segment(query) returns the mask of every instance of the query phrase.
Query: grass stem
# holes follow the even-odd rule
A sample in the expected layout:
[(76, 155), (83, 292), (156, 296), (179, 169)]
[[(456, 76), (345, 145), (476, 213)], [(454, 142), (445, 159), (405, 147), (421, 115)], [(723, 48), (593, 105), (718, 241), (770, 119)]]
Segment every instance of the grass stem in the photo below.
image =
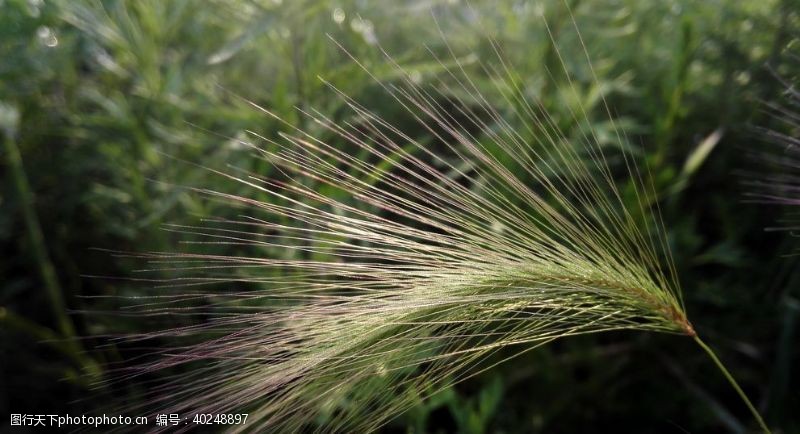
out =
[[(33, 195), (24, 168), (19, 149), (10, 134), (6, 133), (2, 141), (10, 171), (10, 175), (18, 196), (19, 206), (22, 211), (27, 229), (31, 254), (38, 266), (40, 275), (59, 331), (64, 339), (63, 348), (69, 347), (69, 352), (80, 355), (84, 351), (77, 339), (77, 335), (75, 327), (68, 315), (66, 302), (56, 274), (55, 268), (48, 255), (46, 243), (38, 216), (34, 207)], [(80, 356), (82, 366), (88, 374), (99, 375), (100, 369), (91, 358)]]
[(744, 402), (757, 421), (764, 433), (771, 433), (763, 418), (734, 378), (714, 352), (699, 336), (695, 335), (694, 339), (698, 344), (710, 357), (729, 382), (733, 387)]

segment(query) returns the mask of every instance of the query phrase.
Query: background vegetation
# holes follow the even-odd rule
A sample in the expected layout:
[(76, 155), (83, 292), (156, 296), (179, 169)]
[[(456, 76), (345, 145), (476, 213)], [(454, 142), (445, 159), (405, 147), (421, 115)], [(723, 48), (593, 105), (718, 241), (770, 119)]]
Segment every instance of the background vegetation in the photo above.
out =
[[(762, 101), (777, 101), (785, 88), (776, 75), (791, 81), (799, 73), (792, 41), (800, 29), (797, 0), (589, 0), (568, 2), (586, 43), (599, 81), (591, 78), (565, 4), (561, 0), (460, 4), (456, 1), (369, 2), (361, 0), (70, 1), (0, 0), (0, 126), (4, 132), (0, 168), (0, 285), (1, 413), (95, 414), (108, 402), (145, 400), (157, 376), (93, 389), (89, 380), (130, 365), (144, 350), (102, 336), (180, 324), (179, 318), (125, 316), (118, 296), (145, 296), (160, 291), (140, 282), (87, 276), (133, 277), (142, 263), (92, 248), (141, 252), (177, 250), (188, 237), (165, 231), (162, 225), (237, 214), (237, 210), (202, 199), (175, 185), (221, 189), (220, 181), (185, 161), (217, 168), (238, 167), (267, 174), (273, 169), (231, 140), (248, 129), (273, 138), (281, 127), (234, 96), (241, 95), (308, 129), (293, 107), (314, 108), (344, 122), (346, 114), (318, 75), (423, 139), (426, 133), (386, 104), (381, 89), (325, 35), (342, 43), (383, 82), (398, 79), (377, 48), (377, 42), (420, 81), (440, 79), (444, 72), (422, 45), (442, 54), (444, 46), (430, 13), (435, 11), (445, 34), (464, 64), (492, 58), (486, 32), (497, 38), (529, 98), (538, 98), (568, 133), (591, 127), (612, 146), (627, 146), (647, 159), (694, 325), (715, 347), (772, 425), (784, 432), (800, 432), (797, 333), (800, 279), (793, 234), (763, 230), (781, 224), (786, 209), (747, 202), (746, 182), (766, 170), (752, 155), (765, 146), (754, 126), (789, 129), (764, 113)], [(638, 333), (614, 333), (560, 341), (508, 362), (421, 404), (385, 428), (394, 432), (583, 432), (609, 429), (620, 432), (743, 432), (752, 424), (746, 410), (708, 360), (688, 339)], [(627, 135), (625, 143), (616, 142), (607, 117), (597, 104), (604, 94)], [(589, 110), (592, 125), (572, 125), (568, 110), (580, 103)], [(565, 92), (559, 53), (579, 90), (579, 101)], [(547, 18), (555, 39), (552, 44), (539, 15)], [(489, 87), (476, 66), (476, 83)], [(279, 251), (258, 251), (258, 255), (286, 255)]]

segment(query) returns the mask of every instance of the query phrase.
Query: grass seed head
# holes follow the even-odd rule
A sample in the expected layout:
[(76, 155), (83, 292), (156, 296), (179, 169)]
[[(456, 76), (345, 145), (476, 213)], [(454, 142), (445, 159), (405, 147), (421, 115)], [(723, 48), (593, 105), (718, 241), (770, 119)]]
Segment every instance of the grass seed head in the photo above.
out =
[[(142, 368), (144, 372), (194, 363), (198, 366), (165, 386), (156, 402), (162, 413), (223, 413), (246, 410), (250, 413), (247, 425), (238, 429), (297, 431), (310, 428), (337, 432), (371, 430), (428, 396), (512, 356), (563, 337), (612, 330), (643, 330), (695, 335), (685, 312), (654, 193), (627, 150), (605, 146), (590, 128), (564, 132), (540, 102), (528, 97), (497, 43), (490, 39), (496, 57), (476, 64), (492, 87), (477, 86), (474, 71), (451, 52), (452, 61), (433, 57), (444, 72), (441, 79), (427, 83), (386, 56), (402, 79), (389, 83), (374, 79), (385, 93), (385, 103), (400, 107), (433, 138), (427, 142), (407, 134), (392, 122), (323, 81), (352, 115), (337, 122), (318, 110), (300, 108), (305, 129), (289, 124), (265, 107), (249, 104), (285, 127), (277, 139), (251, 132), (239, 141), (277, 169), (271, 176), (239, 170), (212, 172), (246, 187), (250, 194), (195, 190), (243, 209), (238, 219), (209, 219), (199, 226), (175, 225), (169, 229), (202, 238), (199, 243), (230, 246), (232, 251), (285, 252), (277, 255), (210, 254), (188, 251), (143, 255), (160, 269), (180, 276), (162, 280), (167, 298), (140, 306), (152, 313), (203, 314), (206, 321), (140, 338), (196, 338), (192, 344), (160, 352), (158, 360)], [(590, 114), (581, 105), (569, 113), (576, 126), (589, 122)], [(490, 103), (485, 93), (493, 92), (508, 103), (503, 112)], [(630, 208), (617, 185), (624, 183), (638, 206)], [(618, 143), (625, 140), (604, 106)], [(577, 98), (580, 84), (568, 80), (566, 89)], [(224, 291), (203, 290), (223, 285)]]

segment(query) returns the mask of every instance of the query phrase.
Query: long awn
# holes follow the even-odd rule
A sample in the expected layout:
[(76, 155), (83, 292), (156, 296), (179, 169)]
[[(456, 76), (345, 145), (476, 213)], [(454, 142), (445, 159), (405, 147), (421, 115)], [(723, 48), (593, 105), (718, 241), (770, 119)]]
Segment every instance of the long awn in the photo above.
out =
[[(164, 287), (184, 289), (139, 306), (152, 314), (202, 314), (208, 319), (200, 324), (138, 336), (134, 339), (201, 337), (201, 342), (158, 352), (158, 360), (137, 369), (136, 374), (202, 362), (160, 389), (159, 412), (189, 414), (249, 412), (247, 424), (234, 427), (241, 430), (360, 432), (373, 430), (425, 397), (490, 367), (509, 357), (563, 337), (612, 330), (657, 331), (691, 336), (710, 355), (746, 403), (764, 431), (769, 431), (761, 417), (710, 348), (698, 337), (688, 318), (652, 189), (627, 149), (606, 147), (590, 128), (569, 138), (543, 105), (527, 95), (496, 41), (489, 39), (495, 58), (478, 64), (509, 107), (501, 112), (489, 102), (464, 63), (446, 43), (449, 62), (433, 55), (445, 73), (424, 84), (386, 54), (385, 58), (402, 78), (393, 84), (372, 77), (385, 92), (387, 102), (398, 106), (431, 137), (427, 142), (406, 133), (388, 119), (358, 103), (331, 83), (324, 82), (351, 112), (350, 120), (336, 121), (320, 110), (298, 108), (308, 128), (296, 127), (268, 109), (251, 102), (252, 107), (285, 126), (278, 138), (250, 132), (238, 141), (277, 168), (271, 177), (241, 170), (209, 171), (247, 187), (260, 199), (202, 188), (195, 191), (244, 209), (240, 219), (206, 219), (202, 225), (173, 225), (170, 229), (204, 239), (201, 243), (286, 250), (286, 257), (162, 252), (143, 254), (159, 272), (180, 272), (182, 277), (156, 280)], [(626, 178), (638, 205), (633, 210), (618, 188), (619, 177)], [(587, 109), (569, 109), (570, 120), (578, 125), (590, 123)], [(210, 285), (230, 287), (228, 292), (202, 290)], [(604, 114), (614, 126), (613, 115), (603, 99)], [(564, 73), (572, 93), (579, 86)], [(617, 141), (623, 142), (622, 132), (614, 125)]]

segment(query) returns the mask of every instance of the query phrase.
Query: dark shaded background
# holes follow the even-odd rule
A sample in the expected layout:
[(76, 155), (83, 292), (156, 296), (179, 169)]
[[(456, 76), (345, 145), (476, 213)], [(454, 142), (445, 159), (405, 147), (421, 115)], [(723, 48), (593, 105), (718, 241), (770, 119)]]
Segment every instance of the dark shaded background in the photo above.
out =
[[(465, 62), (492, 57), (481, 25), (493, 33), (521, 78), (527, 96), (540, 100), (567, 133), (587, 126), (569, 124), (562, 82), (546, 71), (560, 71), (556, 47), (579, 85), (595, 131), (615, 146), (628, 146), (648, 160), (684, 291), (688, 313), (699, 332), (711, 343), (777, 432), (800, 432), (797, 336), (798, 296), (797, 238), (789, 231), (764, 231), (791, 222), (797, 211), (747, 201), (748, 183), (774, 170), (757, 156), (770, 146), (757, 126), (790, 132), (792, 127), (765, 114), (765, 103), (781, 103), (785, 85), (777, 77), (797, 83), (798, 2), (794, 0), (639, 1), (635, 0), (569, 1), (599, 77), (591, 80), (564, 1), (511, 1), (495, 4), (424, 1), (399, 2), (262, 0), (84, 1), (0, 0), (0, 125), (5, 133), (0, 164), (0, 271), (1, 427), (8, 427), (10, 413), (95, 414), (109, 402), (145, 400), (152, 377), (96, 389), (91, 384), (112, 366), (128, 366), (144, 350), (101, 337), (174, 325), (170, 320), (122, 315), (118, 298), (92, 298), (154, 294), (158, 290), (133, 281), (86, 276), (132, 277), (142, 263), (92, 248), (145, 252), (174, 250), (185, 237), (163, 230), (163, 224), (236, 214), (234, 209), (208, 202), (174, 185), (220, 188), (219, 180), (178, 159), (222, 169), (228, 164), (267, 174), (272, 169), (230, 141), (248, 128), (274, 138), (280, 127), (231, 95), (242, 95), (303, 126), (293, 106), (314, 107), (344, 122), (348, 115), (317, 78), (319, 74), (367, 106), (378, 107), (415, 137), (426, 132), (382, 104), (384, 93), (325, 36), (330, 33), (385, 82), (398, 79), (374, 47), (377, 41), (423, 82), (444, 74), (421, 44), (441, 53), (444, 46), (429, 14), (435, 12), (449, 41)], [(748, 412), (713, 365), (687, 338), (623, 332), (564, 340), (528, 353), (441, 394), (392, 422), (387, 432), (742, 432), (754, 426)], [(628, 134), (627, 143), (613, 143), (609, 122), (598, 105), (598, 94), (604, 94)], [(716, 130), (723, 137), (705, 158), (695, 150)], [(543, 13), (553, 30), (555, 46), (543, 28), (538, 13)]]

